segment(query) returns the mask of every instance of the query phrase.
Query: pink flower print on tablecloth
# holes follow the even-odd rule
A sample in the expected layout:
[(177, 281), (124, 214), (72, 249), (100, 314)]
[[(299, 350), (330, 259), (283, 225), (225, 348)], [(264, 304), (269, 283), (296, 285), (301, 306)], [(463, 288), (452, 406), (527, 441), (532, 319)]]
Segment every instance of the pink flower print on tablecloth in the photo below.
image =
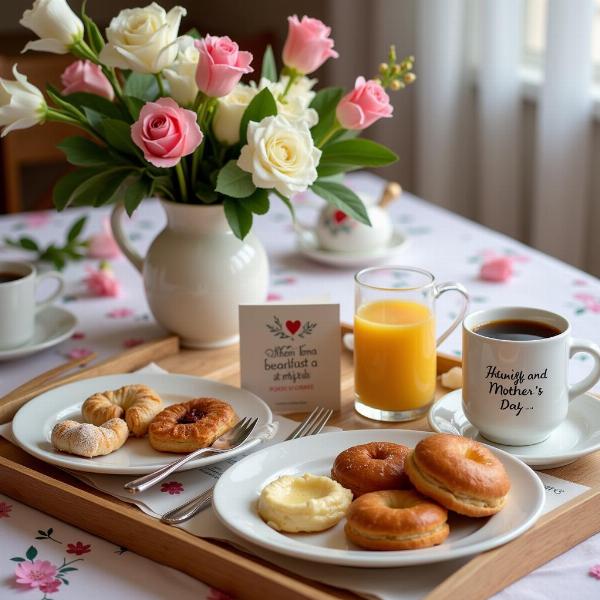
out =
[(597, 565), (592, 566), (589, 571), (589, 575), (599, 580), (600, 580), (600, 564), (595, 564)]
[(88, 245), (87, 256), (91, 258), (104, 259), (113, 259), (117, 258), (122, 254), (112, 234), (112, 231), (109, 223), (109, 219), (105, 218), (102, 225), (103, 231), (91, 236), (88, 241)]
[(135, 312), (131, 309), (126, 307), (116, 308), (107, 313), (106, 316), (109, 318), (117, 319), (126, 318), (132, 316)]
[(171, 482), (162, 483), (160, 491), (164, 493), (168, 493), (170, 495), (177, 495), (184, 491), (184, 486), (180, 482), (174, 481), (169, 481)]
[(109, 264), (105, 262), (101, 262), (98, 270), (91, 267), (86, 267), (87, 274), (84, 280), (86, 286), (89, 294), (96, 297), (115, 297), (119, 295), (120, 291), (120, 283), (116, 278)]
[(48, 594), (56, 593), (59, 589), (61, 585), (61, 581), (58, 579), (53, 579), (55, 580), (43, 584), (39, 586), (40, 591), (47, 595)]
[(485, 281), (500, 283), (508, 281), (513, 273), (513, 262), (511, 258), (505, 257), (502, 257), (485, 260), (481, 266), (479, 274), (479, 278)]
[(124, 348), (132, 348), (140, 345), (144, 343), (145, 341), (144, 339), (140, 338), (129, 338), (124, 340), (122, 344)]
[(575, 314), (582, 314), (588, 311), (596, 314), (600, 314), (600, 297), (594, 296), (593, 294), (581, 292), (574, 295), (574, 298), (582, 303), (584, 307), (580, 307), (575, 310)]
[(27, 228), (40, 228), (46, 226), (50, 222), (51, 218), (51, 213), (47, 212), (28, 212), (30, 213), (25, 213), (24, 217), (25, 223)]
[(54, 581), (58, 572), (58, 568), (48, 561), (38, 560), (19, 562), (15, 570), (16, 581), (18, 584), (32, 588), (36, 588)]
[(10, 513), (12, 510), (12, 505), (9, 504), (5, 502), (0, 502), (0, 518), (8, 518), (10, 517)]
[(67, 353), (67, 357), (71, 359), (79, 359), (84, 358), (92, 354), (94, 352), (90, 349), (85, 347), (79, 347), (71, 349)]
[(66, 552), (69, 554), (74, 554), (78, 556), (91, 552), (91, 544), (84, 544), (78, 540), (75, 544), (71, 543), (67, 544)]
[(72, 340), (80, 340), (86, 338), (85, 333), (78, 331), (77, 331), (73, 333), (71, 337)]
[(267, 301), (278, 301), (282, 300), (282, 296), (280, 294), (274, 293), (269, 293), (267, 297)]

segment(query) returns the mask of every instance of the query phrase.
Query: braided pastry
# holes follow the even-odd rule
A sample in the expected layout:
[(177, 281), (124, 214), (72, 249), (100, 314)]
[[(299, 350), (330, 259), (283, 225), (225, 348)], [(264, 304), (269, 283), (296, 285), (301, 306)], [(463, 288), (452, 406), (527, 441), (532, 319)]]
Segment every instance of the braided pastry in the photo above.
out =
[(162, 402), (159, 396), (150, 387), (140, 384), (124, 386), (116, 390), (96, 393), (84, 401), (82, 408), (82, 413), (84, 420), (95, 425), (99, 425), (112, 418), (124, 418), (131, 433), (138, 438), (145, 434), (151, 421), (162, 410)]
[(102, 455), (106, 455), (118, 449), (127, 441), (129, 434), (128, 427), (122, 419), (115, 418), (107, 421), (100, 426), (68, 420), (62, 421), (55, 425), (51, 434), (51, 442), (56, 449), (72, 454), (89, 458)]

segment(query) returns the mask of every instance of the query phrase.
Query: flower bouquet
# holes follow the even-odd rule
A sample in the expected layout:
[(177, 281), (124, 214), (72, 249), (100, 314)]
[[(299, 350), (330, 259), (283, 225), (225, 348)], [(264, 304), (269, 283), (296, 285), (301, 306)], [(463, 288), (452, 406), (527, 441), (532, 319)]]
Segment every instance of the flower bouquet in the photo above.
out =
[[(307, 77), (329, 59), (337, 57), (330, 29), (317, 19), (288, 17), (289, 29), (282, 56), (283, 68), (279, 71), (271, 48), (266, 49), (258, 82), (241, 82), (242, 77), (253, 73), (253, 56), (226, 36), (199, 35), (195, 30), (179, 36), (180, 21), (187, 11), (177, 6), (167, 12), (155, 2), (145, 7), (123, 10), (113, 19), (103, 35), (83, 7), (78, 17), (64, 0), (35, 0), (32, 9), (25, 11), (20, 22), (41, 38), (28, 43), (24, 49), (73, 54), (78, 59), (62, 73), (62, 90), (47, 85), (46, 97), (13, 66), (15, 81), (0, 79), (0, 126), (3, 134), (47, 121), (59, 121), (80, 128), (85, 135), (65, 138), (59, 145), (75, 168), (56, 183), (53, 196), (55, 207), (114, 204), (111, 226), (124, 255), (143, 273), (146, 297), (157, 322), (181, 336), (184, 345), (214, 348), (237, 340), (239, 304), (265, 301), (268, 287), (268, 260), (260, 241), (250, 233), (254, 216), (268, 212), (271, 198), (278, 197), (293, 212), (292, 195), (309, 189), (351, 217), (369, 225), (367, 212), (359, 197), (341, 182), (344, 173), (359, 168), (385, 166), (398, 158), (385, 146), (357, 136), (377, 120), (393, 116), (386, 89), (399, 90), (414, 81), (412, 56), (398, 62), (393, 48), (374, 79), (357, 78), (353, 91), (334, 86), (315, 91), (316, 80)], [(131, 215), (146, 197), (159, 197), (169, 220), (142, 260), (120, 227), (122, 211)]]
[(0, 124), (3, 134), (49, 120), (73, 124), (88, 135), (65, 138), (60, 145), (70, 163), (79, 168), (62, 178), (54, 188), (54, 202), (59, 211), (70, 205), (101, 205), (122, 200), (130, 216), (145, 197), (157, 196), (181, 203), (222, 205), (232, 231), (242, 240), (249, 232), (254, 214), (263, 214), (269, 210), (269, 193), (274, 193), (292, 209), (292, 195), (310, 189), (354, 218), (368, 224), (368, 216), (358, 196), (340, 182), (340, 175), (352, 169), (388, 165), (398, 157), (379, 143), (357, 138), (359, 133), (379, 119), (392, 117), (392, 107), (384, 88), (400, 89), (414, 80), (412, 56), (398, 63), (392, 47), (388, 62), (381, 65), (377, 79), (358, 78), (352, 92), (335, 86), (314, 91), (316, 80), (307, 77), (329, 59), (338, 57), (329, 29), (317, 19), (288, 17), (289, 31), (282, 57), (284, 67), (279, 74), (271, 48), (266, 48), (259, 83), (240, 83), (242, 76), (252, 73), (253, 56), (227, 37), (201, 36), (193, 30), (179, 37), (180, 22), (187, 12), (179, 6), (167, 12), (154, 2), (144, 8), (124, 9), (111, 22), (104, 37), (85, 11), (85, 2), (79, 18), (63, 0), (35, 0), (32, 9), (25, 11), (20, 23), (40, 36), (23, 49), (63, 54), (69, 52), (78, 58), (62, 75), (62, 91), (47, 85), (47, 99), (13, 66), (14, 81), (0, 79)]

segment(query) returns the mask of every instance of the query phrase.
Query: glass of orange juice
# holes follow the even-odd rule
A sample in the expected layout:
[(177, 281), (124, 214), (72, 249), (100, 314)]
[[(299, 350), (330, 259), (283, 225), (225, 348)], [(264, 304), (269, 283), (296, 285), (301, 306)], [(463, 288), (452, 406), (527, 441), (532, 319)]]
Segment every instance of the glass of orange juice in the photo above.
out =
[[(373, 267), (360, 271), (355, 277), (354, 356), (355, 386), (355, 408), (362, 416), (381, 421), (403, 421), (417, 418), (424, 414), (433, 400), (436, 384), (436, 347), (455, 329), (465, 316), (468, 306), (468, 293), (461, 284), (452, 282), (437, 284), (433, 275), (426, 270), (410, 267)], [(441, 294), (453, 290), (464, 296), (461, 310), (448, 329), (436, 338), (435, 301)]]

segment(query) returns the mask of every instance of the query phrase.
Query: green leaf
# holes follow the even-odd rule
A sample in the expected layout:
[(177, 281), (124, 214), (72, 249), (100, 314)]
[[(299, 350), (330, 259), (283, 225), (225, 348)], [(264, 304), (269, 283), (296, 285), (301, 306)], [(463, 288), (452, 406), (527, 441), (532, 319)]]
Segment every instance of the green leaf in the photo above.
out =
[(332, 127), (336, 118), (335, 114), (337, 105), (342, 97), (344, 92), (343, 88), (339, 87), (330, 87), (319, 90), (311, 102), (310, 107), (316, 110), (319, 116), (319, 121), (311, 130), (311, 134), (315, 145), (319, 145), (323, 138)]
[(109, 152), (107, 148), (100, 146), (86, 138), (78, 136), (66, 137), (57, 145), (65, 154), (69, 163), (76, 166), (98, 166), (111, 164), (115, 162), (114, 158)]
[(244, 198), (253, 194), (256, 189), (252, 181), (252, 174), (242, 170), (237, 164), (235, 160), (230, 160), (219, 172), (217, 179), (216, 191), (225, 195), (236, 198)]
[(251, 229), (253, 217), (251, 212), (242, 205), (242, 201), (230, 198), (225, 198), (224, 203), (224, 212), (230, 226), (235, 236), (242, 240), (243, 240)]
[(22, 557), (14, 557), (9, 560), (16, 562), (24, 562), (26, 559)]
[(124, 88), (124, 93), (128, 96), (132, 96), (143, 100), (150, 101), (154, 100), (157, 98), (159, 91), (157, 82), (155, 78), (152, 74), (138, 73), (132, 72), (127, 79)]
[(52, 527), (51, 527), (47, 530), (47, 534), (48, 536), (52, 535), (53, 531), (54, 531)]
[(276, 64), (272, 48), (270, 44), (267, 46), (263, 56), (261, 74), (261, 78), (265, 78), (270, 81), (275, 82), (278, 80)]
[(67, 111), (71, 116), (76, 115), (80, 115), (77, 107), (74, 103), (70, 102), (68, 98), (62, 95), (55, 87), (48, 83), (46, 87), (46, 92), (50, 99), (62, 109)]
[(242, 200), (243, 207), (258, 215), (262, 215), (267, 213), (270, 207), (269, 194), (268, 190), (261, 188), (256, 188), (255, 192)]
[(291, 214), (293, 221), (297, 220), (296, 219), (295, 209), (290, 200), (279, 192), (275, 190), (275, 194), (282, 200), (289, 210)]
[(311, 186), (312, 191), (350, 216), (363, 223), (369, 225), (371, 224), (365, 207), (359, 197), (351, 190), (345, 186), (335, 182), (318, 180)]
[(158, 196), (167, 197), (174, 200), (174, 195), (172, 189), (172, 178), (168, 175), (163, 175), (155, 176), (151, 174), (150, 175), (152, 178), (152, 182), (149, 196)]
[(113, 118), (119, 119), (123, 119), (124, 115), (118, 107), (107, 99), (101, 96), (94, 94), (82, 92), (76, 92), (63, 97), (77, 107), (81, 109), (84, 107), (90, 108), (102, 115)]
[(201, 181), (197, 181), (194, 188), (194, 193), (197, 198), (206, 204), (211, 204), (217, 202), (218, 198), (218, 194), (214, 189), (214, 188)]
[(64, 573), (68, 572), (77, 571), (78, 569), (79, 568), (71, 567), (64, 567), (60, 569), (60, 573)]
[(277, 115), (277, 107), (275, 99), (268, 88), (263, 88), (252, 100), (246, 108), (243, 114), (240, 125), (240, 145), (245, 145), (247, 141), (247, 129), (249, 121), (260, 122), (264, 117)]
[(122, 182), (131, 174), (131, 169), (127, 167), (116, 167), (108, 170), (104, 169), (81, 182), (76, 188), (72, 190), (67, 202), (69, 204), (90, 205), (99, 206), (107, 203), (112, 200)]
[(386, 147), (373, 141), (366, 139), (350, 139), (329, 144), (324, 147), (320, 160), (319, 166), (338, 165), (346, 165), (349, 167), (378, 167), (388, 165), (394, 162), (398, 159), (397, 155)]
[(106, 139), (109, 144), (119, 151), (129, 155), (140, 156), (140, 151), (131, 139), (131, 126), (124, 121), (115, 119), (108, 118), (103, 120), (102, 125), (102, 130)]
[(104, 120), (105, 116), (93, 109), (84, 106), (83, 111), (89, 123), (95, 130), (100, 131), (102, 130), (102, 124)]
[(128, 103), (131, 116), (134, 120), (138, 119), (142, 108), (146, 102), (142, 99), (131, 96), (126, 98), (127, 103)]
[(32, 239), (28, 237), (21, 237), (19, 240), (19, 245), (24, 249), (31, 251), (38, 251), (39, 249), (38, 244)]
[[(68, 232), (67, 237), (67, 241), (70, 243), (76, 240), (80, 235), (87, 220), (87, 216), (83, 216), (75, 222)], [(48, 535), (51, 535), (52, 531), (48, 530)]]
[(131, 183), (128, 182), (124, 195), (124, 205), (128, 215), (131, 216), (144, 198), (148, 197), (153, 182), (148, 178), (144, 176), (139, 176), (134, 179), (132, 178)]
[(81, 9), (81, 14), (85, 29), (85, 31), (89, 45), (98, 55), (105, 44), (99, 29), (93, 20), (87, 16), (86, 11), (87, 0), (83, 1)]
[(68, 206), (73, 192), (82, 184), (97, 174), (103, 172), (104, 168), (83, 168), (69, 173), (58, 180), (53, 189), (53, 202), (56, 208), (60, 211)]
[(200, 33), (197, 28), (194, 27), (190, 29), (183, 35), (186, 35), (191, 37), (195, 39), (200, 39), (203, 37)]
[(37, 549), (33, 546), (30, 546), (26, 552), (26, 558), (31, 561), (33, 561), (37, 555), (38, 553)]

